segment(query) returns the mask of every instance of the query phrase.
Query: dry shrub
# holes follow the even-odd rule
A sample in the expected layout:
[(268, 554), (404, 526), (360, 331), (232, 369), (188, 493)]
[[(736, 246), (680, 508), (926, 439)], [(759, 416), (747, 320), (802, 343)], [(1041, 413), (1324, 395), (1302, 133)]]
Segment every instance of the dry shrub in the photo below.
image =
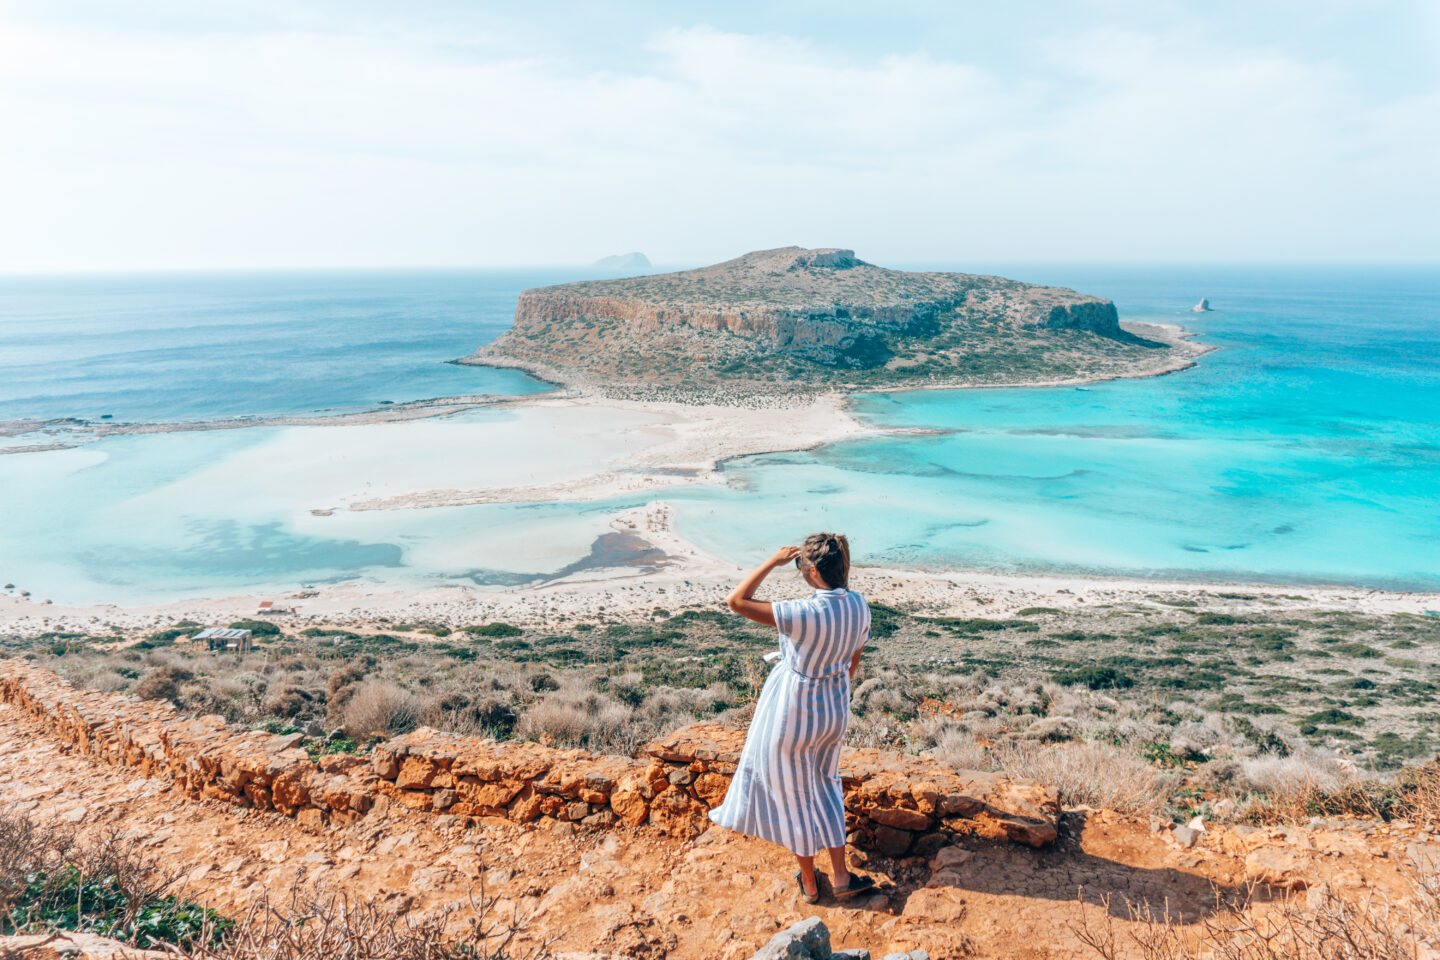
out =
[(511, 735), (519, 718), (509, 694), (473, 696), (458, 690), (432, 697), (425, 702), (420, 714), (420, 723), (435, 729), (465, 735), (478, 735), (504, 740)]
[(520, 736), (563, 747), (579, 747), (595, 751), (632, 755), (643, 740), (632, 722), (633, 709), (608, 696), (576, 686), (565, 686), (527, 708), (520, 718), (516, 731)]
[(1440, 829), (1440, 758), (1419, 766), (1408, 768), (1399, 775), (1398, 782), (1401, 792), (1403, 815), (1409, 819), (1425, 824), (1433, 829)]
[(42, 825), (26, 816), (0, 812), (0, 917), (9, 917), (25, 892), (29, 877), (41, 873), (52, 873), (67, 862), (74, 848), (74, 831)]
[(930, 752), (932, 756), (959, 769), (986, 771), (993, 769), (995, 761), (990, 754), (988, 746), (981, 742), (969, 731), (958, 727), (952, 726), (937, 733), (935, 746)]
[(1395, 784), (1362, 778), (1353, 767), (1343, 765), (1332, 755), (1313, 750), (1306, 750), (1287, 757), (1264, 756), (1244, 759), (1241, 766), (1258, 795), (1245, 807), (1244, 814), (1248, 820), (1269, 823), (1298, 822), (1316, 816), (1358, 816), (1368, 818), (1385, 818), (1391, 814), (1399, 798)]
[(881, 713), (852, 717), (845, 741), (848, 745), (863, 748), (890, 750), (902, 750), (905, 745), (906, 731), (903, 723), (890, 715)]
[(324, 702), (324, 695), (321, 691), (288, 684), (263, 704), (263, 711), (266, 715), (290, 719), (308, 718), (315, 715)]
[[(307, 889), (294, 885), (288, 903), (273, 905), (265, 893), (218, 946), (194, 949), (184, 954), (186, 960), (454, 960), (543, 960), (551, 956), (546, 943), (519, 957), (509, 950), (522, 928), (517, 917), (496, 918), (496, 901), (481, 894), (463, 903), (447, 903), (441, 910), (420, 916), (398, 913), (381, 902), (353, 897), (344, 891)], [(470, 914), (461, 921), (461, 911)]]
[(1080, 897), (1080, 920), (1071, 927), (1079, 939), (1105, 960), (1136, 957), (1140, 960), (1415, 960), (1440, 947), (1440, 883), (1434, 873), (1411, 876), (1413, 895), (1403, 908), (1377, 895), (1352, 903), (1340, 899), (1328, 888), (1320, 888), (1270, 904), (1256, 904), (1253, 886), (1229, 903), (1217, 899), (1216, 910), (1187, 925), (1183, 918), (1126, 901), (1129, 929), (1118, 931), (1108, 897), (1101, 901), (1101, 919), (1092, 919), (1090, 906)]
[(327, 725), (333, 727), (345, 725), (345, 710), (351, 698), (363, 683), (367, 675), (375, 668), (376, 660), (372, 655), (362, 655), (331, 674), (327, 683), (326, 701), (327, 707)]
[(1198, 767), (1191, 779), (1192, 784), (1208, 793), (1239, 800), (1254, 792), (1255, 786), (1246, 776), (1241, 763), (1233, 758), (1207, 761)]
[(147, 700), (177, 700), (179, 695), (180, 684), (193, 678), (193, 673), (184, 667), (167, 665), (153, 669), (137, 683), (133, 691), (137, 697)]
[(1096, 742), (1073, 742), (1046, 746), (1002, 740), (989, 751), (994, 763), (1009, 774), (1029, 778), (1055, 789), (1061, 803), (1068, 806), (1083, 805), (1129, 813), (1147, 814), (1159, 811), (1178, 783), (1176, 775), (1163, 773), (1146, 763), (1110, 745)]
[(382, 680), (371, 680), (363, 683), (349, 696), (344, 711), (343, 727), (348, 735), (357, 740), (373, 735), (396, 736), (410, 731), (417, 725), (421, 708), (420, 702), (413, 694), (391, 682)]

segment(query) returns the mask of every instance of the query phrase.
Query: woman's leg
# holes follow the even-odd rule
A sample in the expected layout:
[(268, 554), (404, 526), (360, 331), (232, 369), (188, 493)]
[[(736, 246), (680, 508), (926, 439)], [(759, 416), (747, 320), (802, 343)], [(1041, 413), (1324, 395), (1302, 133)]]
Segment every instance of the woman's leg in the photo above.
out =
[(836, 889), (844, 889), (848, 887), (850, 877), (846, 863), (845, 846), (828, 848), (831, 861), (832, 886)]
[(814, 870), (814, 856), (797, 856), (802, 885), (807, 894), (815, 895), (818, 891), (818, 885)]

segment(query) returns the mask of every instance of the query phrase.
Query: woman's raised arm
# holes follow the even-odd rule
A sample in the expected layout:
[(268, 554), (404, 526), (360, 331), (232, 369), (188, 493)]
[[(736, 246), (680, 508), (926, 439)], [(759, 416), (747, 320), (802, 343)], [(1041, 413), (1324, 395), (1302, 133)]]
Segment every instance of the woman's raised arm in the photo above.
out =
[(753, 595), (771, 571), (792, 561), (799, 553), (799, 548), (794, 546), (785, 546), (776, 551), (773, 555), (749, 574), (731, 593), (727, 598), (727, 605), (730, 610), (758, 623), (769, 626), (776, 626), (771, 602), (752, 600)]

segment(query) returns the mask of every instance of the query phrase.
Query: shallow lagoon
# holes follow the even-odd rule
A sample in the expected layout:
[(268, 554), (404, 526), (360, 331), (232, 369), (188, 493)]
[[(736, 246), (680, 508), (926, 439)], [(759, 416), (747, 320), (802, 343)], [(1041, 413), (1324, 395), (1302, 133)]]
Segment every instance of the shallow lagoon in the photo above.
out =
[[(1186, 324), (1221, 349), (1180, 375), (1071, 388), (917, 392), (856, 398), (857, 414), (881, 425), (932, 427), (934, 435), (877, 438), (728, 463), (726, 486), (672, 490), (678, 532), (737, 562), (759, 559), (775, 541), (824, 527), (850, 532), (860, 560), (918, 566), (1349, 584), (1440, 589), (1440, 277), (1434, 269), (1011, 268), (994, 271), (1113, 297), (1123, 318)], [(537, 451), (505, 411), (485, 411), (462, 418), (370, 427), (275, 428), (115, 437), (74, 450), (0, 456), (0, 576), (58, 602), (131, 602), (276, 589), (352, 578), (386, 588), (509, 582), (562, 568), (585, 555), (610, 515), (640, 498), (585, 503), (506, 504), (313, 516), (359, 482), (378, 492), (457, 485), (473, 470), (504, 465), (517, 479), (554, 477), (630, 442), (605, 429)], [(108, 409), (131, 397), (140, 418), (291, 412), (372, 401), (364, 370), (396, 366), (387, 394), (397, 400), (433, 395), (446, 377), (476, 375), (438, 362), (475, 345), (457, 340), (418, 349), (408, 336), (404, 359), (386, 358), (383, 329), (428, 323), (424, 309), (407, 310), (402, 288), (378, 311), (346, 314), (369, 347), (355, 362), (357, 381), (327, 395), (324, 380), (307, 381), (301, 397), (272, 396), (251, 382), (169, 410), (163, 392), (148, 396), (143, 372), (129, 371), (113, 394), (86, 401)], [(484, 301), (493, 315), (522, 287), (558, 278), (486, 274)], [(64, 413), (65, 387), (31, 410), (18, 389), (7, 394), (12, 417)], [(34, 364), (35, 352), (0, 350), (0, 373)], [(203, 362), (184, 350), (156, 359), (167, 368)], [(344, 367), (333, 347), (302, 363)], [(1218, 310), (1198, 316), (1185, 309), (1203, 294)]]
[[(937, 428), (938, 436), (867, 440), (803, 454), (756, 458), (731, 469), (747, 496), (722, 508), (696, 504), (680, 511), (680, 531), (729, 556), (755, 558), (751, 540), (795, 522), (852, 531), (868, 560), (898, 564), (1296, 582), (1327, 582), (1432, 590), (1440, 586), (1440, 275), (1433, 269), (1186, 270), (1140, 267), (1055, 269), (1039, 275), (1011, 274), (1111, 295), (1125, 318), (1183, 324), (1220, 349), (1191, 370), (1164, 377), (1066, 388), (912, 392), (858, 397), (853, 409), (879, 425)], [(1196, 315), (1179, 306), (1209, 296), (1218, 310)]]

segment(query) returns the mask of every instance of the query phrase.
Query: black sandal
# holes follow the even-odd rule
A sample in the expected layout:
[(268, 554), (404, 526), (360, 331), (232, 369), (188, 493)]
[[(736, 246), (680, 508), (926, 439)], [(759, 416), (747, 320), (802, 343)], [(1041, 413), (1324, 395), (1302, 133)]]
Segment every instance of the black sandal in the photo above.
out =
[(813, 905), (818, 903), (819, 899), (819, 893), (818, 876), (816, 882), (817, 889), (815, 894), (811, 894), (806, 891), (803, 884), (801, 873), (797, 871), (795, 878), (799, 892), (800, 897), (805, 903)]
[(850, 873), (846, 888), (842, 889), (837, 887), (832, 890), (834, 896), (841, 899), (850, 897), (860, 893), (875, 889), (877, 883), (872, 877)]

